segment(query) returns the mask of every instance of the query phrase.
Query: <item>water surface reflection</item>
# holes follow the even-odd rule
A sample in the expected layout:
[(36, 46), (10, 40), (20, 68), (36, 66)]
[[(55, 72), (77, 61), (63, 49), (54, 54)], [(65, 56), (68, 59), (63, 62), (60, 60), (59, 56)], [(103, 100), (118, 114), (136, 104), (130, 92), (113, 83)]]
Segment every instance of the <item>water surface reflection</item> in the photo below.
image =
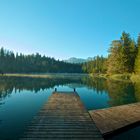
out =
[(108, 79), (98, 78), (91, 78), (87, 76), (81, 76), (76, 77), (76, 76), (72, 77), (46, 78), (16, 77), (0, 77), (0, 139), (4, 140), (15, 140), (23, 134), (24, 130), (33, 117), (39, 110), (42, 106), (48, 99), (55, 87), (59, 89), (57, 90), (70, 91), (74, 89), (75, 87), (81, 99), (85, 105), (88, 110), (105, 108), (113, 106), (121, 105), (140, 101), (140, 83), (131, 84), (131, 82), (127, 82), (113, 81)]

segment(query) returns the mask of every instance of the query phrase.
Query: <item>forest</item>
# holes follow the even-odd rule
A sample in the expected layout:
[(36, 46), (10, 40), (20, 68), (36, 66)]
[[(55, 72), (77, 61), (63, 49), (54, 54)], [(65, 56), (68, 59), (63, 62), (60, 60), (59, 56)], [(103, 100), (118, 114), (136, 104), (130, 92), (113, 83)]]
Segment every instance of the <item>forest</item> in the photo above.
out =
[(82, 69), (81, 64), (72, 64), (57, 60), (56, 60), (53, 58), (48, 57), (44, 56), (42, 56), (38, 53), (29, 55), (25, 55), (21, 53), (20, 54), (16, 53), (15, 55), (12, 51), (7, 50), (2, 47), (0, 50), (0, 72), (3, 73), (81, 73), (82, 71)]
[(129, 33), (123, 32), (119, 40), (113, 40), (108, 51), (108, 55), (107, 57), (99, 56), (94, 57), (93, 59), (89, 61), (82, 64), (63, 62), (65, 61), (60, 61), (50, 57), (40, 55), (39, 53), (29, 55), (25, 55), (21, 53), (20, 54), (16, 53), (15, 55), (12, 51), (7, 50), (2, 47), (0, 50), (0, 72), (3, 73), (80, 73), (101, 74), (107, 74), (109, 75), (116, 74), (133, 73), (140, 74), (140, 33), (136, 41), (131, 37)]
[(94, 74), (97, 73), (101, 73), (110, 75), (114, 74), (118, 74), (131, 73), (140, 74), (140, 34), (139, 34), (136, 42), (133, 38), (132, 39), (129, 33), (123, 32), (119, 40), (113, 40), (111, 43), (111, 45), (108, 51), (109, 53), (107, 58), (105, 58), (102, 56), (96, 56), (93, 60), (83, 64), (82, 68), (85, 72)]

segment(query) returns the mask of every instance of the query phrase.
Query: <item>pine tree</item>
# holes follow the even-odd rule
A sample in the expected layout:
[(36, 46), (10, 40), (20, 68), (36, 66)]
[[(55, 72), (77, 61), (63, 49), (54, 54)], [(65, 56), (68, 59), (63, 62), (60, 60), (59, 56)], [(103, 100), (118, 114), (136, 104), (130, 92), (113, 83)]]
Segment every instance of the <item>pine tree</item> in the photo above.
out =
[(130, 68), (130, 64), (131, 58), (129, 57), (130, 51), (131, 41), (132, 41), (129, 34), (124, 32), (123, 31), (121, 38), (122, 43), (123, 41), (122, 46), (122, 59), (124, 71), (123, 69), (122, 73), (127, 72), (131, 72)]
[(109, 52), (110, 53), (108, 59), (108, 68), (107, 73), (109, 74), (126, 73), (130, 73), (134, 71), (134, 66), (136, 55), (136, 46), (135, 41), (131, 39), (130, 35), (127, 33), (123, 32), (121, 37), (120, 40), (117, 40), (113, 41), (110, 49)]
[(122, 59), (122, 42), (119, 40), (116, 40), (112, 41), (112, 42), (111, 46), (109, 50), (109, 54), (107, 64), (108, 65), (107, 72), (109, 74), (122, 73), (122, 72), (124, 69), (124, 65)]
[(140, 74), (140, 34), (138, 35), (137, 44), (137, 50), (138, 48), (137, 56), (135, 62), (135, 70), (136, 74)]
[(134, 72), (134, 68), (136, 56), (137, 51), (136, 44), (134, 40), (132, 40), (129, 48), (128, 59), (128, 63), (129, 71), (130, 73)]
[(58, 72), (79, 73), (78, 72), (82, 73), (82, 68), (81, 64), (71, 64), (61, 61), (56, 60), (53, 58), (48, 57), (44, 56), (42, 56), (38, 53), (30, 55), (25, 55), (21, 53), (19, 55), (17, 52), (16, 56), (12, 51), (6, 50), (4, 48), (0, 48), (0, 73), (34, 73)]

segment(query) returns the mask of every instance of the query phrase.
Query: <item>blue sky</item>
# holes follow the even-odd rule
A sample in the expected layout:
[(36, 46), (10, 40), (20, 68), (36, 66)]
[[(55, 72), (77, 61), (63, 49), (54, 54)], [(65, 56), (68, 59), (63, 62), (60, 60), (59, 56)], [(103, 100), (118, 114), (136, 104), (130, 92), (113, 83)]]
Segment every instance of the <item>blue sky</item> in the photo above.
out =
[(140, 31), (140, 0), (0, 0), (0, 45), (7, 49), (13, 50), (15, 52), (21, 52), (27, 54), (39, 52), (43, 55), (54, 57), (57, 59), (65, 59), (71, 57), (78, 57), (82, 58), (91, 57), (98, 55), (102, 55), (107, 56), (107, 51), (112, 40), (118, 39), (123, 31), (129, 32), (135, 39)]

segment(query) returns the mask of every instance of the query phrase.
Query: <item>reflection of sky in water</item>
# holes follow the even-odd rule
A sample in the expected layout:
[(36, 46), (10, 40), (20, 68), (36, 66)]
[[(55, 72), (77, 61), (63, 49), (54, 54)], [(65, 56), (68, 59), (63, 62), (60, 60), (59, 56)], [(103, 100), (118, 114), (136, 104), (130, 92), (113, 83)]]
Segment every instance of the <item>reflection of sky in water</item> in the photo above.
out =
[(19, 133), (20, 134), (21, 134), (23, 130), (28, 123), (37, 112), (40, 108), (46, 101), (51, 92), (52, 91), (41, 91), (38, 93), (33, 93), (30, 91), (24, 90), (23, 92), (17, 93), (14, 92), (8, 97), (4, 100), (5, 103), (1, 106), (0, 111), (0, 120), (3, 120), (1, 121), (0, 130), (0, 138), (4, 136), (6, 138), (10, 137), (8, 138), (17, 137)]
[[(110, 87), (109, 86), (108, 91), (106, 87), (99, 86), (100, 81), (94, 85), (94, 83), (89, 85), (84, 83), (72, 82), (65, 82), (62, 84), (60, 84), (55, 81), (55, 84), (51, 83), (51, 86), (47, 85), (47, 88), (45, 88), (45, 83), (43, 83), (43, 88), (40, 89), (39, 87), (35, 88), (36, 86), (36, 84), (34, 85), (35, 87), (31, 87), (32, 92), (28, 86), (29, 90), (25, 89), (28, 87), (23, 88), (24, 86), (19, 90), (10, 89), (11, 93), (6, 95), (4, 98), (0, 97), (0, 139), (8, 139), (8, 138), (12, 140), (15, 139), (23, 134), (24, 130), (28, 124), (43, 105), (56, 87), (58, 91), (73, 91), (73, 88), (75, 88), (79, 95), (82, 101), (88, 110), (105, 108), (114, 105), (113, 103), (117, 104), (118, 105), (124, 103), (122, 102), (127, 103), (127, 101), (123, 98), (127, 99), (126, 94), (125, 92), (123, 96), (120, 96), (124, 93), (118, 94), (118, 91), (123, 91), (123, 89), (126, 93), (126, 90), (132, 88), (130, 85), (126, 85), (122, 88), (120, 83), (119, 87), (120, 86), (119, 88), (118, 85), (114, 84), (113, 87), (114, 88)], [(134, 93), (129, 93), (128, 100), (129, 98), (128, 103), (133, 102), (135, 98), (136, 97), (131, 97), (135, 95)], [(2, 90), (2, 94), (4, 92), (3, 87), (0, 90)], [(114, 85), (118, 87), (115, 90)], [(139, 129), (137, 130), (132, 133), (136, 133)], [(101, 83), (105, 83), (105, 81)], [(130, 99), (132, 98), (132, 102)], [(129, 131), (128, 133), (125, 135), (128, 135)], [(117, 137), (114, 138), (117, 139)], [(2, 86), (1, 84), (0, 87)], [(120, 97), (120, 102), (119, 100)], [(112, 91), (113, 88), (113, 92)]]

